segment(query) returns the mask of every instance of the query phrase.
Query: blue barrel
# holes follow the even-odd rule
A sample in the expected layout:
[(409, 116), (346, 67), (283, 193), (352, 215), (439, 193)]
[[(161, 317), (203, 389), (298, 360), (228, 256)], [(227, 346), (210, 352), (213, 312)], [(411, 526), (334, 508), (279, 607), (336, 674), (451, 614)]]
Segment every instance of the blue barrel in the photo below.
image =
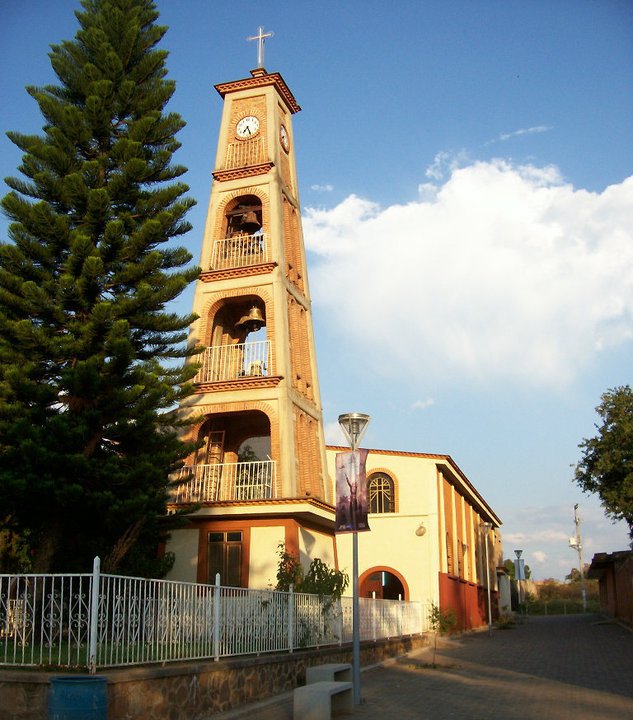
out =
[(51, 678), (48, 706), (48, 720), (107, 720), (107, 679), (101, 676), (89, 675), (69, 675)]

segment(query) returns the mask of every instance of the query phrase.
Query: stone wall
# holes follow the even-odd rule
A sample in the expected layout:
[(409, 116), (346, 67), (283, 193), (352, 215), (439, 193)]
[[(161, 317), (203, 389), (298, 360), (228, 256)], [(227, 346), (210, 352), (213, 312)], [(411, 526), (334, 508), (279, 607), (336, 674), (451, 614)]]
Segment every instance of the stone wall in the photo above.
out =
[[(170, 664), (160, 667), (137, 667), (99, 672), (108, 679), (108, 720), (207, 720), (214, 714), (285, 692), (305, 683), (305, 667), (328, 662), (351, 662), (352, 652), (351, 644), (340, 647), (299, 651), (289, 654), (238, 658), (230, 660)], [(0, 670), (0, 720), (45, 720), (47, 716), (47, 703), (50, 678), (61, 674), (32, 671)], [(425, 636), (361, 643), (361, 666), (367, 666), (401, 655), (428, 642)]]

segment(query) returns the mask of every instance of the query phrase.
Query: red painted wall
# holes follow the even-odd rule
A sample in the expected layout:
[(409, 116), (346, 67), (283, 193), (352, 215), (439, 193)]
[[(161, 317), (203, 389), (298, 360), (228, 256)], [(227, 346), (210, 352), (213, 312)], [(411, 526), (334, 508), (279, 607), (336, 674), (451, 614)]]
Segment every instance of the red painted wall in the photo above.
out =
[[(487, 594), (486, 589), (452, 575), (440, 573), (439, 578), (440, 609), (444, 612), (453, 609), (456, 615), (457, 621), (456, 630), (463, 631), (483, 626), (488, 624), (487, 604)], [(492, 593), (493, 618), (495, 618), (496, 598), (496, 593)]]

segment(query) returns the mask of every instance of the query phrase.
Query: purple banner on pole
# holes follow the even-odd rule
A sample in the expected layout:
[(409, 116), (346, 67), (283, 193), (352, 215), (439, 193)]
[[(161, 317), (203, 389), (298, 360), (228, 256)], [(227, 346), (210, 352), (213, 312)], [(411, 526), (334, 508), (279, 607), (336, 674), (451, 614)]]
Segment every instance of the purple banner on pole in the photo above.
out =
[(368, 450), (357, 450), (352, 452), (336, 453), (336, 533), (366, 531), (370, 530), (367, 517), (368, 511), (367, 485), (366, 478), (366, 459), (368, 454)]

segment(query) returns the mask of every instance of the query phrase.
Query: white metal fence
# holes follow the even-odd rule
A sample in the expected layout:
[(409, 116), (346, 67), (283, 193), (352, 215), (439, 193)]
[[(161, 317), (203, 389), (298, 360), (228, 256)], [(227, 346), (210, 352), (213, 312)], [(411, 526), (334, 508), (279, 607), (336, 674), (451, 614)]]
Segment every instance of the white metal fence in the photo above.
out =
[[(98, 557), (92, 574), (0, 575), (0, 665), (67, 667), (87, 668), (94, 673), (98, 667), (107, 667), (226, 657), (238, 655), (291, 651), (301, 648), (347, 643), (352, 640), (352, 598), (342, 598), (339, 602), (327, 597), (287, 592), (235, 588), (211, 585), (133, 578), (100, 574)], [(360, 599), (360, 640), (372, 640), (418, 634), (428, 629), (426, 608), (420, 603), (391, 600)]]

